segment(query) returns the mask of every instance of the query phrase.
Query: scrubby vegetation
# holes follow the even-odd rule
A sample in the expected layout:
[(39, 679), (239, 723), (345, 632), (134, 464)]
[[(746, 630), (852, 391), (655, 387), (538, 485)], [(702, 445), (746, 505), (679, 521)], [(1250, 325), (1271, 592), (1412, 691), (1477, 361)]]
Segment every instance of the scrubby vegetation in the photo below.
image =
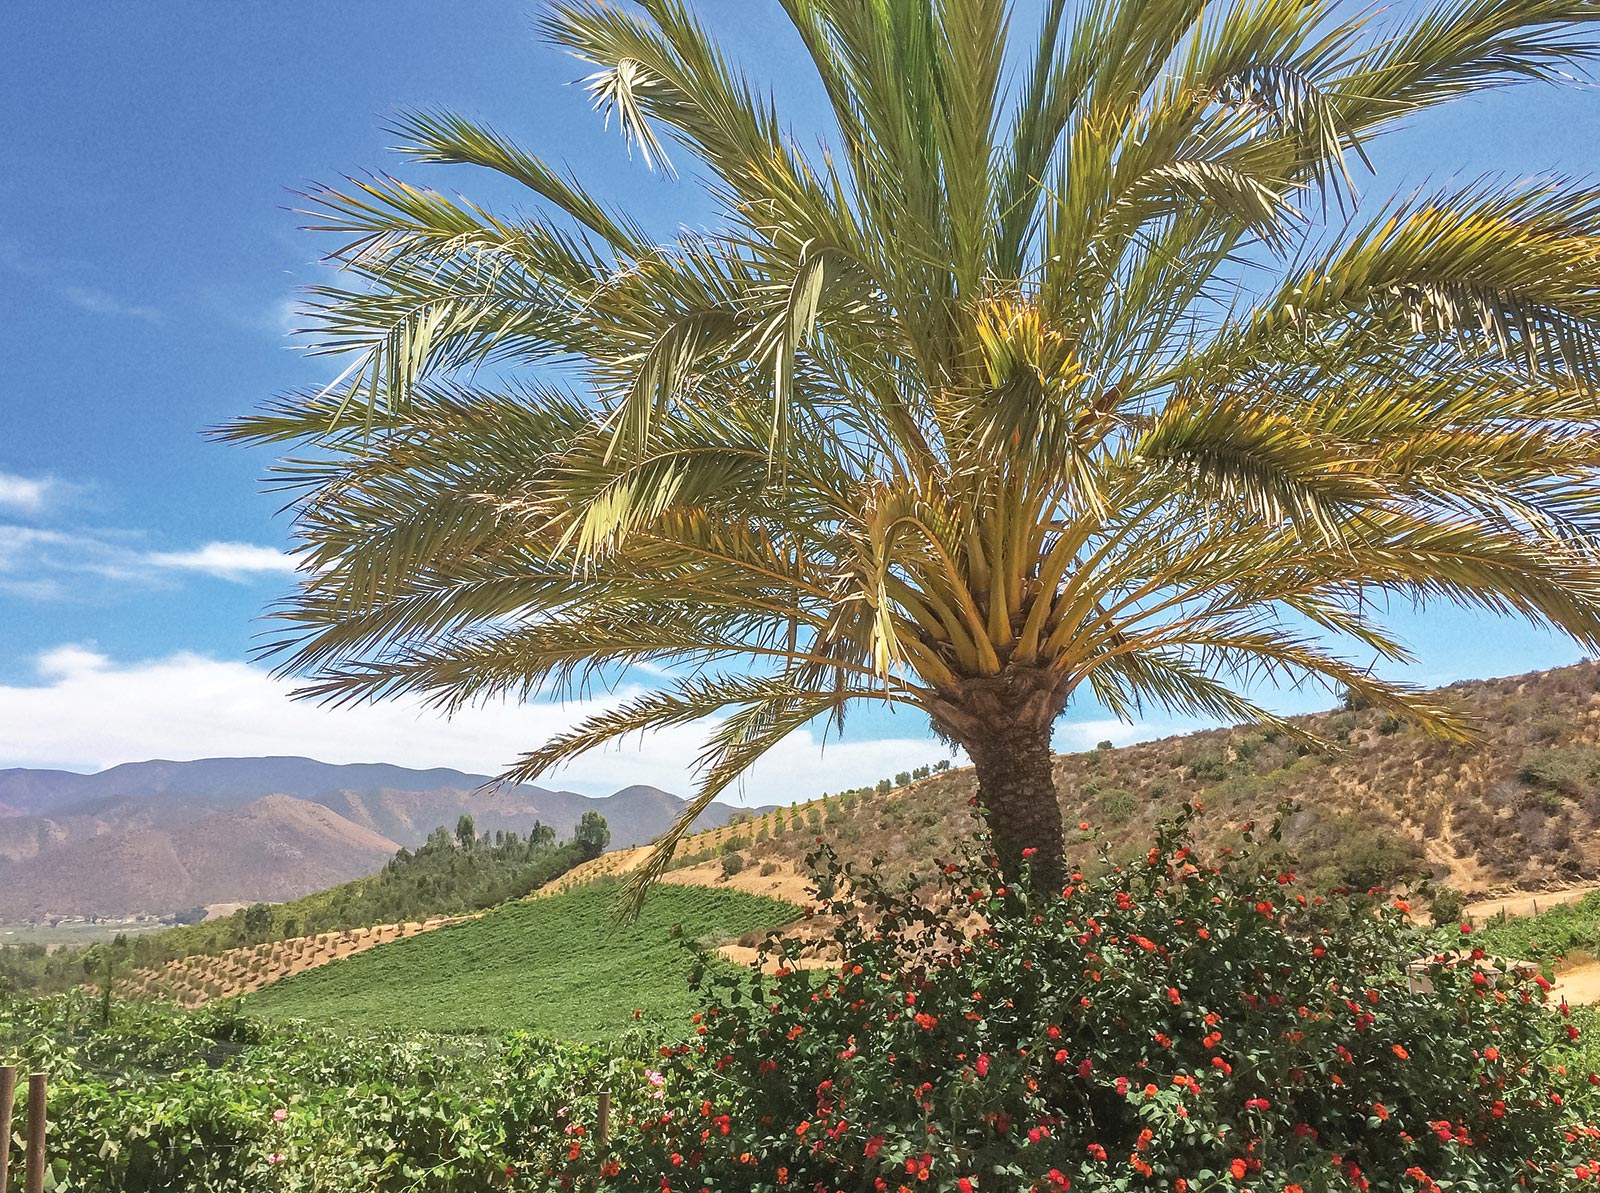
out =
[[(1452, 685), (1437, 694), (1478, 728), (1483, 738), (1473, 747), (1443, 744), (1360, 702), (1295, 720), (1331, 745), (1327, 751), (1313, 749), (1287, 735), (1245, 726), (1114, 748), (1109, 743), (1055, 759), (1055, 780), (1066, 823), (1092, 822), (1103, 829), (1117, 860), (1135, 859), (1147, 846), (1156, 822), (1194, 798), (1225, 814), (1200, 830), (1209, 845), (1230, 844), (1233, 823), (1266, 820), (1281, 802), (1296, 801), (1302, 809), (1285, 827), (1285, 844), (1304, 860), (1303, 880), (1316, 887), (1395, 885), (1428, 879), (1447, 895), (1515, 885), (1565, 884), (1600, 874), (1600, 664), (1585, 663), (1545, 673)], [(905, 874), (930, 854), (954, 852), (979, 827), (968, 802), (976, 787), (971, 770), (935, 770), (903, 789), (859, 789), (819, 800), (809, 829), (739, 841), (749, 863), (775, 857), (797, 863), (819, 835), (841, 854), (863, 862), (876, 855), (892, 873)], [(1094, 856), (1077, 849), (1076, 864), (1094, 864)]]
[(617, 884), (602, 881), (547, 898), (508, 904), (477, 919), (390, 944), (277, 982), (244, 999), (250, 1013), (359, 1028), (490, 1033), (522, 1027), (578, 1039), (599, 1039), (635, 1023), (681, 1024), (694, 1006), (687, 982), (691, 959), (671, 940), (675, 934), (711, 945), (778, 926), (799, 916), (793, 905), (732, 890), (664, 886), (651, 895), (638, 922), (620, 926), (616, 920)]
[(10, 990), (59, 990), (130, 967), (151, 967), (182, 957), (219, 954), (231, 949), (336, 930), (406, 922), (488, 908), (524, 896), (605, 850), (610, 834), (602, 815), (587, 811), (570, 841), (560, 842), (552, 828), (537, 823), (525, 837), (513, 831), (479, 835), (471, 816), (462, 816), (453, 832), (440, 825), (417, 850), (402, 849), (377, 873), (282, 904), (254, 904), (218, 919), (66, 950), (47, 951), (42, 945), (0, 946), (0, 978)]

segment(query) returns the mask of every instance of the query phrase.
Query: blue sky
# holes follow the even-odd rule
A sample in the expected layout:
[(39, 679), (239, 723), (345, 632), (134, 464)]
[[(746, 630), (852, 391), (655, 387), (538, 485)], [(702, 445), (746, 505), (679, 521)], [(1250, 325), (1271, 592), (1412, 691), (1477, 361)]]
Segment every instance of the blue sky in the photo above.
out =
[[(0, 103), (8, 134), (0, 192), (0, 632), (0, 766), (56, 764), (85, 770), (137, 757), (272, 752), (494, 769), (575, 710), (492, 710), (443, 727), (400, 708), (353, 720), (287, 704), (282, 687), (245, 662), (264, 607), (286, 587), (287, 524), (258, 484), (266, 456), (203, 441), (200, 430), (279, 390), (330, 376), (326, 363), (299, 357), (286, 337), (296, 288), (318, 278), (321, 243), (296, 229), (293, 188), (381, 168), (492, 203), (515, 198), (469, 171), (400, 167), (386, 151), (385, 117), (410, 106), (444, 106), (490, 120), (545, 157), (574, 165), (598, 192), (619, 198), (662, 230), (702, 220), (706, 207), (692, 185), (649, 175), (572, 87), (583, 66), (532, 39), (528, 0), (242, 5), (153, 0), (137, 5), (61, 5), (25, 0), (11, 7), (0, 58)], [(1372, 148), (1378, 174), (1362, 181), (1369, 196), (1493, 172), (1595, 174), (1600, 90), (1527, 88), (1461, 103)], [(1517, 672), (1575, 660), (1576, 647), (1521, 626), (1442, 610), (1396, 618), (1421, 660), (1410, 677), (1422, 682)], [(843, 744), (819, 760), (810, 736), (757, 776), (752, 798), (811, 794), (939, 756), (921, 721), (866, 711)], [(815, 99), (770, 0), (702, 0), (700, 7), (735, 56), (776, 87), (798, 128), (817, 127)], [(575, 789), (601, 791), (638, 778), (681, 788), (691, 741), (653, 739), (637, 752), (584, 761), (561, 778)], [(1073, 710), (1057, 741), (1063, 748), (1177, 728), (1161, 720), (1113, 733), (1091, 706)], [(1282, 693), (1276, 703), (1290, 710), (1326, 705), (1323, 693)]]

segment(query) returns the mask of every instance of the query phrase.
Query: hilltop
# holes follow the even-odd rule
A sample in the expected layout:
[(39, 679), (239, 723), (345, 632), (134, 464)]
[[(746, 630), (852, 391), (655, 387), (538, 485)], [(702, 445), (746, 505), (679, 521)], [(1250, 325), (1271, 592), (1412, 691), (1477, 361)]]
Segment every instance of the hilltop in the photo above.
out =
[[(566, 838), (587, 810), (603, 814), (617, 846), (648, 841), (670, 825), (684, 806), (679, 796), (639, 784), (600, 798), (528, 785), (485, 790), (490, 778), (447, 769), (417, 770), (384, 764), (334, 765), (295, 756), (139, 762), (88, 775), (62, 771), (17, 769), (0, 771), (0, 921), (16, 923), (60, 916), (118, 917), (138, 913), (168, 915), (207, 905), (290, 899), (377, 871), (400, 847), (418, 847), (432, 830), (470, 813), (481, 831), (528, 833), (539, 823)], [(706, 826), (725, 822), (736, 810), (717, 803), (700, 818)]]

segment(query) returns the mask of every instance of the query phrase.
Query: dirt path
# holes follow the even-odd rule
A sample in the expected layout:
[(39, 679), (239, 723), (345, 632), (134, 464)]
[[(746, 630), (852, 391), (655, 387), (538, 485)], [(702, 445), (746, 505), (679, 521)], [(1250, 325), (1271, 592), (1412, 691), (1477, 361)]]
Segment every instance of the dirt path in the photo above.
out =
[(1590, 883), (1542, 891), (1513, 890), (1502, 895), (1475, 901), (1465, 906), (1464, 913), (1475, 921), (1487, 920), (1503, 912), (1512, 917), (1528, 916), (1558, 906), (1575, 902), (1591, 892), (1600, 888), (1600, 884)]
[(1589, 962), (1557, 974), (1551, 992), (1552, 999), (1562, 999), (1574, 1005), (1586, 1005), (1600, 1003), (1600, 962)]

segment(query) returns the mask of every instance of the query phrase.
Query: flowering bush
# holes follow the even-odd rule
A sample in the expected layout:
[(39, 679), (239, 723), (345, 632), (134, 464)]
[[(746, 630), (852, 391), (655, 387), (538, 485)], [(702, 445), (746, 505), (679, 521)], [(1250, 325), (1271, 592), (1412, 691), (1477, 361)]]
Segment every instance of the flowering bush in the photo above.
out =
[(708, 968), (693, 1042), (662, 1046), (660, 1101), (640, 1105), (617, 1126), (612, 1149), (571, 1147), (533, 1178), (568, 1188), (732, 1191), (751, 1189), (930, 1191), (1101, 1190), (1418, 1191), (1584, 1187), (1600, 1172), (1600, 1132), (1588, 1125), (1590, 1075), (1551, 1071), (1549, 1057), (1578, 1030), (1546, 1003), (1545, 984), (1487, 972), (1470, 953), (1432, 958), (1427, 994), (1410, 991), (1406, 963), (1427, 949), (1399, 903), (1377, 894), (1303, 895), (1293, 874), (1254, 863), (1254, 840), (1210, 866), (1192, 853), (1192, 808), (1167, 826), (1140, 866), (1074, 875), (1062, 893), (1006, 886), (991, 863), (979, 858), (943, 867), (934, 891), (887, 887), (822, 855), (822, 888), (842, 892), (815, 909), (834, 927), (827, 970), (805, 969), (800, 945), (770, 940), (771, 975), (755, 968), (732, 979)]

